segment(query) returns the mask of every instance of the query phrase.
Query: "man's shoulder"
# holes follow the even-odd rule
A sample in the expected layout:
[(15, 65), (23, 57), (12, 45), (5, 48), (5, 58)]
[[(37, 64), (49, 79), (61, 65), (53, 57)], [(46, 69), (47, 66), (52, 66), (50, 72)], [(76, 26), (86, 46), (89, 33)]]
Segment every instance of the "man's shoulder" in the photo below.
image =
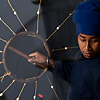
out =
[(82, 52), (79, 50), (75, 56), (75, 57), (74, 61), (78, 61), (82, 59)]

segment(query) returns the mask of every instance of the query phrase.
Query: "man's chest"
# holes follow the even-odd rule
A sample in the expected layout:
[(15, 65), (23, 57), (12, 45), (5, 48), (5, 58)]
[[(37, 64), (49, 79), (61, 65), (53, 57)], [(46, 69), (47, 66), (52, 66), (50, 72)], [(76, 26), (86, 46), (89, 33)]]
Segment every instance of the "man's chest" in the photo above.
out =
[(76, 89), (77, 86), (77, 88), (85, 90), (84, 89), (92, 88), (91, 89), (97, 88), (95, 87), (98, 85), (98, 81), (100, 78), (100, 60), (98, 59), (94, 59), (96, 60), (86, 60), (75, 62), (73, 67), (71, 75), (70, 82)]

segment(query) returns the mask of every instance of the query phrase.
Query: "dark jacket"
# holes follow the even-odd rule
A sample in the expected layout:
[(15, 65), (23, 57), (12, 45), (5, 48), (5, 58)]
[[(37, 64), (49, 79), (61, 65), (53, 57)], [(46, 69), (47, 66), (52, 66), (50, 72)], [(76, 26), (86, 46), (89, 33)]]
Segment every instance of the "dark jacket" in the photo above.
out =
[(84, 58), (81, 53), (82, 52), (79, 52), (76, 57), (74, 61), (75, 62), (55, 61), (55, 70), (54, 68), (55, 73), (57, 73), (66, 80), (69, 81), (69, 90), (67, 98), (67, 100), (100, 100), (100, 54), (98, 54), (98, 56), (94, 58), (88, 59), (90, 58)]

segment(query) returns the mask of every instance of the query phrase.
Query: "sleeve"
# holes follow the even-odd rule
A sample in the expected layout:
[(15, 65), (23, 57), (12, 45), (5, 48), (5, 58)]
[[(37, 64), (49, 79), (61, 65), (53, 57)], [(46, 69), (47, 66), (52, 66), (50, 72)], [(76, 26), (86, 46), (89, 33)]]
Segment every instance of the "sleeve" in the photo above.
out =
[(54, 70), (53, 70), (55, 75), (57, 75), (57, 77), (62, 78), (65, 80), (69, 81), (72, 69), (73, 63), (74, 62), (62, 61), (56, 61), (55, 59), (54, 63), (55, 67)]

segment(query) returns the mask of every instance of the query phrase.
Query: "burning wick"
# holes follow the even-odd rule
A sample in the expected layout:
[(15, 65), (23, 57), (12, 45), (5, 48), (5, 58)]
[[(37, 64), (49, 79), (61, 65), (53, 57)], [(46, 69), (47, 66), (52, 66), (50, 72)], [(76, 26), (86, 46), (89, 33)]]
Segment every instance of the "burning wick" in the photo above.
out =
[(43, 98), (43, 95), (39, 94), (37, 95), (41, 98)]

